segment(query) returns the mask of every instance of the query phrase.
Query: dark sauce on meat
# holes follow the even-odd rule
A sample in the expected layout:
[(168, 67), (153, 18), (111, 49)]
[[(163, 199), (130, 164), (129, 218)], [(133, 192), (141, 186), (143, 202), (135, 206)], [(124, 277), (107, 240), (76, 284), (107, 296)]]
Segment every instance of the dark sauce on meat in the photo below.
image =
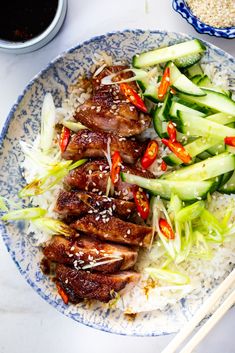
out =
[(0, 38), (5, 40), (19, 42), (24, 42), (37, 36), (43, 32), (50, 24), (54, 18), (57, 10), (58, 4), (58, 0), (4, 0), (1, 2), (0, 13)]

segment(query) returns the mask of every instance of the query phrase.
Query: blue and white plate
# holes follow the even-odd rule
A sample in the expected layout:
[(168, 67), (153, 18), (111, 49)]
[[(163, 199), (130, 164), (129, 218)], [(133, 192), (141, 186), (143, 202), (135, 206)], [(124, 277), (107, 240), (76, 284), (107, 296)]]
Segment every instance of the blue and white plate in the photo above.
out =
[[(183, 34), (158, 31), (128, 30), (122, 32), (110, 33), (92, 39), (65, 52), (53, 61), (28, 84), (24, 91), (10, 111), (1, 134), (0, 165), (1, 195), (14, 200), (15, 196), (24, 184), (20, 165), (23, 159), (18, 140), (32, 141), (38, 132), (40, 124), (40, 112), (45, 92), (51, 92), (55, 100), (56, 105), (60, 105), (62, 100), (66, 97), (69, 85), (73, 84), (84, 71), (88, 74), (92, 63), (92, 57), (95, 52), (105, 51), (118, 60), (131, 60), (133, 54), (155, 48), (159, 46), (166, 46), (192, 38)], [(170, 305), (161, 315), (158, 311), (140, 314), (133, 320), (127, 320), (121, 312), (98, 303), (88, 307), (84, 303), (66, 306), (58, 295), (54, 285), (40, 270), (39, 266), (42, 255), (40, 249), (33, 244), (32, 239), (27, 233), (23, 222), (1, 223), (0, 228), (3, 239), (11, 256), (21, 273), (34, 290), (44, 299), (62, 313), (79, 322), (95, 328), (114, 333), (126, 335), (155, 336), (175, 332), (180, 329), (191, 316), (196, 309), (186, 304), (188, 300), (182, 300), (174, 311)], [(228, 68), (235, 73), (235, 61), (230, 55), (210, 44), (206, 43), (208, 50), (205, 56), (206, 61), (215, 63), (217, 67), (223, 67)]]

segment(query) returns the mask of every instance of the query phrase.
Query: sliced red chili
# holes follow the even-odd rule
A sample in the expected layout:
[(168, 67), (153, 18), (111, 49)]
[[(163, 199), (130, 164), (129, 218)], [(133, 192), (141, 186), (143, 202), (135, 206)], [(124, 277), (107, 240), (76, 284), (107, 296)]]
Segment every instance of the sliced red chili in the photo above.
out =
[(169, 139), (173, 142), (177, 141), (176, 140), (177, 135), (177, 131), (173, 122), (171, 121), (170, 120), (167, 126), (167, 132), (169, 136)]
[(163, 160), (161, 163), (161, 169), (162, 171), (166, 171), (167, 169), (167, 165), (165, 161)]
[(63, 153), (65, 151), (69, 141), (70, 137), (70, 129), (66, 128), (68, 127), (63, 126), (61, 133), (60, 138), (59, 144), (61, 152)]
[(227, 146), (228, 145), (235, 147), (235, 136), (231, 136), (229, 137), (225, 137), (224, 142)]
[(137, 187), (135, 187), (133, 193), (135, 202), (137, 210), (142, 218), (145, 220), (147, 219), (150, 211), (150, 207), (148, 198), (145, 192), (141, 188)]
[(183, 161), (183, 163), (187, 164), (191, 162), (191, 157), (187, 151), (185, 149), (181, 143), (177, 141), (173, 142), (170, 140), (163, 138), (162, 141), (177, 157)]
[(158, 98), (162, 100), (166, 94), (170, 85), (170, 68), (168, 67), (166, 67), (164, 71), (164, 73), (158, 89)]
[(132, 104), (145, 113), (148, 113), (147, 108), (144, 102), (140, 96), (138, 94), (129, 84), (125, 83), (121, 83), (120, 86), (120, 90), (123, 94)]
[(161, 218), (160, 217), (159, 223), (159, 227), (162, 234), (168, 239), (174, 239), (175, 237), (174, 231), (173, 230), (170, 225), (165, 219)]
[(113, 155), (112, 156), (112, 161), (111, 176), (111, 180), (113, 184), (116, 184), (119, 180), (120, 171), (121, 167), (121, 162), (122, 162), (120, 153), (118, 152), (120, 151), (115, 151)]
[(148, 145), (143, 156), (141, 160), (141, 164), (144, 169), (148, 169), (147, 168), (152, 165), (152, 163), (156, 160), (158, 153), (159, 147), (157, 142), (158, 141), (152, 140), (148, 143)]
[(67, 305), (69, 300), (68, 296), (61, 286), (60, 286), (58, 282), (57, 281), (56, 285), (58, 293), (61, 297), (64, 303)]

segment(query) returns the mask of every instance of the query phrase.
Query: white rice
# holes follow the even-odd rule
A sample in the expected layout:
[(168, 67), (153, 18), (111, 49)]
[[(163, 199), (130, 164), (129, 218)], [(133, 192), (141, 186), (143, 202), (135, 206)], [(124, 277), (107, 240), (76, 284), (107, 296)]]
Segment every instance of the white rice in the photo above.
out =
[[(130, 313), (135, 313), (160, 309), (164, 310), (169, 304), (174, 308), (181, 298), (187, 298), (189, 302), (197, 300), (203, 300), (208, 294), (208, 290), (210, 290), (227, 275), (235, 265), (235, 237), (222, 245), (213, 245), (214, 256), (211, 260), (199, 259), (191, 259), (184, 262), (177, 266), (177, 270), (188, 275), (191, 281), (189, 285), (179, 286), (170, 286), (165, 283), (158, 282), (154, 288), (149, 288), (147, 296), (146, 293), (146, 287), (148, 284), (148, 278), (144, 272), (146, 267), (159, 265), (154, 255), (158, 253), (157, 243), (154, 243), (150, 253), (147, 249), (140, 254), (137, 268), (141, 274), (141, 278), (138, 284), (130, 291), (122, 295), (121, 299), (117, 301), (116, 306), (123, 311)], [(70, 88), (68, 97), (64, 99), (62, 106), (56, 109), (58, 123), (63, 119), (72, 120), (75, 112), (79, 105), (83, 104), (90, 96), (91, 90), (85, 90), (77, 85), (75, 85)], [(58, 217), (53, 210), (59, 189), (63, 187), (63, 183), (61, 182), (42, 195), (36, 196), (31, 199), (33, 204), (48, 210), (48, 215), (55, 218)], [(214, 64), (203, 64), (203, 70), (212, 80), (216, 84), (227, 89), (228, 87), (228, 75), (217, 72)], [(91, 72), (96, 76), (107, 65), (112, 65), (112, 58), (103, 52), (94, 54), (94, 65), (92, 65)], [(37, 164), (26, 158), (23, 164), (25, 172), (25, 178), (28, 183), (37, 177), (42, 176), (42, 168)], [(233, 196), (214, 194), (209, 209), (215, 213), (221, 209), (226, 210), (228, 201), (235, 200)], [(30, 224), (28, 232), (34, 232), (34, 236), (37, 240), (39, 244), (47, 240), (46, 234), (39, 231)], [(162, 158), (160, 158), (151, 166), (151, 170), (156, 176), (160, 176), (162, 172), (160, 166)], [(142, 137), (159, 140), (154, 129), (150, 128), (145, 131)], [(161, 156), (166, 155), (166, 149), (159, 143)], [(38, 148), (40, 139), (39, 136), (34, 142), (34, 146)], [(233, 219), (235, 220), (235, 209), (234, 207)], [(57, 154), (58, 150), (56, 150), (53, 157)]]

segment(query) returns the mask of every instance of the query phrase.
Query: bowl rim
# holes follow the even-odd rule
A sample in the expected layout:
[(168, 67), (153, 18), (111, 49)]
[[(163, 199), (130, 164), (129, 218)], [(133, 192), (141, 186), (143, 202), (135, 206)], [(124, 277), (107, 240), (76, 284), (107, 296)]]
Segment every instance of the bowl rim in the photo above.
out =
[(64, 12), (67, 8), (67, 0), (58, 0), (58, 4), (57, 7), (56, 12), (53, 19), (49, 25), (44, 31), (31, 39), (24, 41), (25, 42), (20, 41), (20, 42), (5, 40), (0, 38), (0, 49), (4, 50), (13, 51), (28, 50), (34, 47), (38, 49), (39, 47), (38, 48), (39, 43), (43, 43), (41, 45), (47, 44), (46, 43), (47, 39), (50, 35), (52, 32), (56, 31), (56, 28), (61, 18), (64, 14)]
[[(189, 24), (193, 26), (198, 33), (203, 34), (208, 34), (212, 36), (219, 37), (223, 37), (227, 39), (233, 39), (235, 36), (235, 26), (227, 27), (218, 27), (212, 26), (203, 22), (195, 15), (187, 4), (185, 0), (173, 0), (172, 2), (172, 6), (174, 10), (180, 14)], [(189, 18), (190, 18), (194, 19), (193, 23), (189, 22)], [(233, 31), (229, 34), (225, 33), (229, 30)], [(199, 25), (204, 27), (205, 28), (199, 27), (199, 26)], [(214, 31), (214, 33), (211, 32)], [(180, 7), (181, 4), (181, 9)]]
[[(24, 96), (32, 86), (36, 80), (46, 73), (48, 69), (49, 69), (66, 55), (74, 51), (83, 47), (83, 46), (95, 41), (100, 41), (107, 37), (110, 37), (114, 35), (119, 35), (125, 33), (143, 34), (148, 33), (153, 34), (178, 35), (183, 37), (186, 39), (193, 39), (196, 37), (180, 32), (175, 32), (163, 30), (149, 30), (133, 28), (134, 29), (127, 29), (109, 32), (99, 35), (94, 36), (62, 52), (49, 62), (44, 69), (40, 70), (28, 83), (21, 94), (20, 94), (11, 108), (4, 123), (0, 136), (0, 150), (2, 150), (4, 141), (7, 135), (8, 129), (16, 111)], [(7, 250), (19, 271), (22, 276), (30, 286), (38, 295), (59, 312), (71, 319), (74, 319), (68, 311), (62, 306), (61, 306), (49, 296), (47, 295), (39, 288), (36, 285), (23, 270), (20, 265), (20, 264), (16, 258), (15, 253), (8, 244), (7, 241), (9, 237), (8, 233), (4, 231), (4, 225), (0, 222), (0, 233)], [(109, 326), (102, 325), (102, 323), (94, 323), (85, 318), (77, 312), (77, 323), (102, 331), (123, 336), (144, 337), (154, 337), (163, 336), (176, 333), (171, 331), (170, 332), (166, 331), (161, 333), (152, 331), (147, 333), (146, 332), (140, 333), (138, 331), (128, 332), (117, 330)], [(233, 56), (209, 42), (202, 40), (207, 47), (221, 54), (231, 60), (235, 62)]]

